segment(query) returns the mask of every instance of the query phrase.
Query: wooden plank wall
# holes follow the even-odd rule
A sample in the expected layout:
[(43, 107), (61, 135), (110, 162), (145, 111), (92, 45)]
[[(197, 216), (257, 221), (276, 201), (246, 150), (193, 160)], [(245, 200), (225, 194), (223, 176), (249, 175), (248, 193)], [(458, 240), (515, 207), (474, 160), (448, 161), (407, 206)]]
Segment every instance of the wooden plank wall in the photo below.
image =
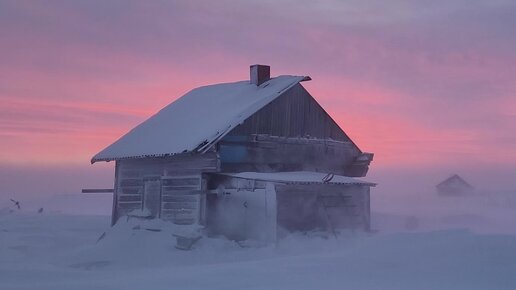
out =
[[(171, 196), (173, 193), (179, 195), (200, 195), (203, 183), (202, 178), (202, 172), (215, 172), (219, 170), (217, 155), (213, 150), (202, 155), (196, 154), (185, 154), (164, 158), (154, 158), (130, 159), (117, 161), (116, 171), (115, 198), (116, 207), (113, 212), (116, 219), (127, 214), (136, 209), (143, 209), (144, 179), (150, 177), (159, 177), (161, 180), (161, 211), (164, 219), (172, 218), (172, 212), (179, 208), (173, 209), (185, 203), (187, 199), (191, 201), (194, 199), (199, 208), (203, 207), (201, 197), (180, 197), (176, 200)], [(195, 184), (191, 182), (195, 179)], [(191, 207), (194, 205), (190, 205), (186, 207)]]
[[(305, 170), (327, 172), (356, 177), (362, 177), (366, 175), (371, 158), (365, 158), (360, 150), (337, 124), (306, 90), (299, 84), (287, 91), (281, 96), (251, 116), (233, 130), (218, 143), (221, 161), (221, 171), (226, 172), (241, 172), (246, 171), (269, 172)], [(260, 136), (269, 136), (267, 140)]]
[(316, 229), (328, 229), (328, 220), (334, 228), (341, 229), (354, 229), (369, 230), (370, 224), (370, 215), (369, 186), (353, 185), (324, 184), (302, 185), (292, 184), (284, 185), (276, 185), (277, 207), (277, 215), (278, 227), (287, 231), (306, 231)]
[(227, 135), (234, 136), (247, 136), (253, 134), (266, 134), (274, 136), (293, 137), (311, 137), (321, 139), (331, 139), (341, 141), (352, 141), (337, 124), (302, 86), (299, 83), (287, 91), (281, 96), (264, 107), (250, 117), (232, 131)]
[[(293, 184), (275, 183), (276, 208), (278, 231), (278, 237), (282, 236), (289, 232), (302, 231), (309, 231), (317, 229), (328, 230), (328, 220), (335, 229), (370, 230), (370, 187), (362, 185), (326, 184)], [(243, 179), (220, 175), (212, 177), (207, 188), (211, 190), (219, 189), (217, 194), (209, 194), (208, 206), (211, 210), (207, 213), (214, 216), (208, 217), (208, 228), (217, 228), (210, 224), (210, 220), (215, 221), (217, 202), (225, 196), (230, 199), (233, 191), (253, 191), (265, 189), (267, 182), (263, 181)], [(242, 218), (236, 215), (235, 219)]]
[(201, 191), (202, 183), (202, 179), (200, 174), (196, 175), (186, 176), (176, 176), (163, 178), (161, 206), (161, 212), (160, 219), (167, 220), (182, 225), (199, 223), (201, 219), (201, 200), (203, 196)]
[(363, 176), (367, 170), (363, 171), (351, 170), (357, 156), (361, 154), (351, 142), (345, 141), (324, 140), (318, 139), (296, 138), (277, 137), (264, 135), (254, 135), (256, 136), (226, 138), (218, 144), (221, 168), (221, 172), (246, 172), (246, 171), (257, 172), (303, 171), (331, 172), (336, 174), (350, 176)]

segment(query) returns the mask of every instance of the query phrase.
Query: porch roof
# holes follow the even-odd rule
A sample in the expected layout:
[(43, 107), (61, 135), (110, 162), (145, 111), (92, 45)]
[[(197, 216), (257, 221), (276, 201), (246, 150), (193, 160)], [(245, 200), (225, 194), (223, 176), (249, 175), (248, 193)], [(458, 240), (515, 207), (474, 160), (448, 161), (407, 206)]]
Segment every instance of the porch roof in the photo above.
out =
[(295, 172), (278, 172), (272, 173), (252, 172), (230, 173), (216, 173), (218, 174), (242, 179), (266, 181), (277, 182), (291, 184), (336, 184), (359, 185), (369, 186), (373, 187), (377, 184), (371, 182), (351, 177), (319, 172), (301, 171)]

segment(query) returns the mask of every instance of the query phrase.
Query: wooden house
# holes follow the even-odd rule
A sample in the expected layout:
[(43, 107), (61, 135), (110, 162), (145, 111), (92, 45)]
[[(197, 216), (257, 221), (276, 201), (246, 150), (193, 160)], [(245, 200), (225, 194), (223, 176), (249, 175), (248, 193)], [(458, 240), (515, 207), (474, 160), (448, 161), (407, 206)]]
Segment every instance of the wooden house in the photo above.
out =
[(143, 210), (147, 218), (158, 218), (177, 224), (201, 224), (208, 234), (221, 235), (236, 239), (275, 239), (278, 234), (294, 231), (306, 231), (320, 229), (335, 231), (341, 228), (370, 229), (370, 187), (375, 184), (353, 178), (366, 176), (373, 154), (362, 152), (301, 84), (311, 77), (284, 75), (270, 78), (270, 66), (254, 65), (250, 67), (250, 80), (206, 86), (194, 89), (161, 110), (93, 157), (91, 162), (116, 161), (113, 208), (113, 224), (121, 217)]
[(472, 186), (456, 173), (448, 178), (436, 185), (437, 193), (442, 196), (462, 196), (471, 194), (474, 190), (473, 186)]

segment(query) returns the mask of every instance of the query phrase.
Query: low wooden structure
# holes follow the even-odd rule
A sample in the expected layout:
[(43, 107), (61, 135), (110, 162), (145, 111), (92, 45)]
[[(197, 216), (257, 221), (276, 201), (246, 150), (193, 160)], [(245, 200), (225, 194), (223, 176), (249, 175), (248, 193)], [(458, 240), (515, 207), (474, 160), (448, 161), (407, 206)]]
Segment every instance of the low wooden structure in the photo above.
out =
[(442, 196), (460, 196), (469, 195), (474, 192), (474, 187), (467, 182), (461, 177), (457, 174), (455, 174), (436, 185), (437, 193)]
[[(362, 152), (337, 124), (304, 88), (300, 83), (311, 79), (306, 76), (281, 76), (270, 79), (270, 67), (256, 64), (250, 68), (250, 81), (213, 85), (194, 89), (163, 109), (93, 157), (92, 163), (100, 161), (116, 161), (113, 207), (113, 224), (121, 217), (143, 209), (148, 218), (158, 218), (178, 224), (204, 224), (208, 233), (225, 235), (237, 239), (275, 237), (281, 231), (311, 230), (321, 228), (334, 230), (338, 228), (369, 229), (369, 188), (375, 184), (356, 179), (366, 175), (374, 154)], [(267, 222), (257, 222), (266, 214)], [(258, 226), (250, 226), (250, 220), (254, 220)]]
[(330, 231), (334, 234), (340, 229), (360, 230), (369, 230), (370, 222), (370, 187), (375, 184), (343, 176), (328, 175), (324, 173), (310, 172), (297, 172), (258, 173), (254, 172), (236, 173), (218, 173), (211, 176), (208, 188), (211, 193), (217, 193), (207, 195), (207, 206), (210, 210), (206, 220), (208, 229), (215, 234), (222, 234), (235, 240), (250, 238), (257, 240), (274, 240), (290, 232), (299, 231), (311, 231), (315, 229), (324, 229)]

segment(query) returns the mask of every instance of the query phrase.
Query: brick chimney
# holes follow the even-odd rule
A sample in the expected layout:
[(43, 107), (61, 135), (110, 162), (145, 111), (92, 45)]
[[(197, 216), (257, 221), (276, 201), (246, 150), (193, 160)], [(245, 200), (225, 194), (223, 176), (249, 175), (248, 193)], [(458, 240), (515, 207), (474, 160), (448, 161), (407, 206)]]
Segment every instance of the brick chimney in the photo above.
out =
[(250, 83), (258, 86), (267, 81), (270, 79), (270, 67), (271, 66), (255, 64), (257, 65), (251, 65), (250, 68)]

